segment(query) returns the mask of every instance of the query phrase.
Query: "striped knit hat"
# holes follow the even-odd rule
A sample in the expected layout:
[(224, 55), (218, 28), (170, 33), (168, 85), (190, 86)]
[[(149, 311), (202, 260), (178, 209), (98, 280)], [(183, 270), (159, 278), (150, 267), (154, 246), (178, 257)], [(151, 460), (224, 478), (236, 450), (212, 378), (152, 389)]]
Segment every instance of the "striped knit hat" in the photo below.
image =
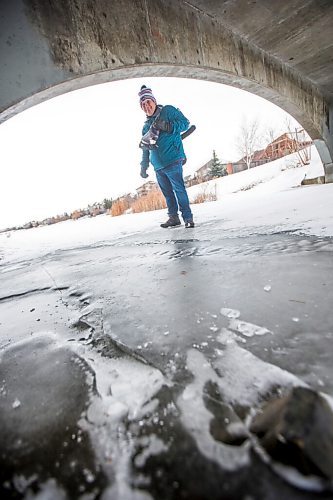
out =
[(142, 85), (140, 90), (138, 94), (140, 99), (140, 106), (142, 106), (142, 104), (145, 100), (150, 99), (156, 103), (157, 105), (157, 102), (155, 98), (152, 93), (152, 90), (146, 86), (144, 85)]

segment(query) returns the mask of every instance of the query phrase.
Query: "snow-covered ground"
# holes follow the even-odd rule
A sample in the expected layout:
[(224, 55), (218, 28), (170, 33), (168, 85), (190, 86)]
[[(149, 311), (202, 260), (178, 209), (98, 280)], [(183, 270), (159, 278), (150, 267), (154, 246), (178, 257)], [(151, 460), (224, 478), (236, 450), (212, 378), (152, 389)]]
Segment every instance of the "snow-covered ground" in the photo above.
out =
[[(257, 227), (259, 232), (271, 228), (288, 230), (298, 228), (301, 233), (322, 236), (333, 236), (333, 184), (323, 185), (300, 186), (305, 177), (314, 178), (325, 174), (317, 150), (312, 146), (312, 157), (310, 165), (298, 167), (297, 153), (258, 167), (225, 177), (194, 186), (188, 189), (190, 200), (194, 199), (198, 193), (215, 193), (218, 201), (192, 205), (195, 220), (197, 224), (213, 219), (224, 221), (224, 228)], [(66, 249), (78, 246), (93, 245), (155, 230), (166, 217), (166, 210), (124, 215), (119, 217), (101, 216), (93, 218), (66, 221), (55, 225), (0, 234), (0, 263), (31, 258), (61, 249)]]
[(215, 194), (217, 199), (221, 199), (226, 195), (255, 188), (257, 194), (264, 193), (268, 194), (276, 192), (286, 188), (299, 186), (304, 178), (313, 179), (324, 175), (324, 169), (318, 153), (314, 145), (311, 149), (311, 159), (310, 164), (302, 167), (297, 167), (299, 164), (299, 159), (296, 153), (249, 170), (245, 170), (239, 173), (191, 187), (189, 191), (192, 200), (198, 193)]

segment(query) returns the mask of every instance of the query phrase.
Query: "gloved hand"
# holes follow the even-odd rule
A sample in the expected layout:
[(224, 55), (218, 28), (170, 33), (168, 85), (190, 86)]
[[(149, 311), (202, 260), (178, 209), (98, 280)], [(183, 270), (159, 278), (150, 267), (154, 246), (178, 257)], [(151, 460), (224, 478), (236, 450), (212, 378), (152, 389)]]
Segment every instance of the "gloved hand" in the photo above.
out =
[(147, 169), (146, 167), (142, 166), (141, 165), (140, 176), (143, 178), (148, 178)]
[(171, 133), (173, 127), (171, 122), (157, 118), (153, 124), (153, 128), (155, 128), (155, 129), (169, 133)]

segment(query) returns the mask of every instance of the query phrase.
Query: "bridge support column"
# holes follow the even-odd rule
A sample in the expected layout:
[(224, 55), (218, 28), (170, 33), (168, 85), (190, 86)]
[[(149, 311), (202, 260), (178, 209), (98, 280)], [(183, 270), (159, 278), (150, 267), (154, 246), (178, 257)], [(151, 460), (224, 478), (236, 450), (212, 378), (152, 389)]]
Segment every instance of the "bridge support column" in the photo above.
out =
[(326, 116), (326, 124), (325, 122), (323, 137), (327, 146), (328, 152), (330, 157), (328, 162), (328, 158), (324, 163), (325, 175), (325, 183), (329, 183), (333, 182), (333, 102), (330, 102)]
[(333, 163), (328, 164), (324, 165), (325, 171), (325, 183), (332, 183), (333, 181)]
[(333, 182), (333, 161), (331, 153), (328, 147), (328, 140), (327, 142), (322, 139), (315, 139), (314, 143), (317, 149), (321, 159), (323, 163), (325, 174), (325, 183), (329, 183)]

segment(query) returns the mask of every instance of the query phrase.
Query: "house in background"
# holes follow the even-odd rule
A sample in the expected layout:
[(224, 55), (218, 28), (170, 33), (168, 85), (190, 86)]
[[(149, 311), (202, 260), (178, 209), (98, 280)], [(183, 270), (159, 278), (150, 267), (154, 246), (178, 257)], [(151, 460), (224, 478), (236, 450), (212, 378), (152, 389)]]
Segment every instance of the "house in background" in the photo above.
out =
[(280, 136), (271, 142), (263, 151), (262, 157), (267, 159), (270, 161), (277, 159), (292, 153), (299, 151), (312, 145), (312, 140), (307, 140), (301, 135), (303, 131), (297, 131), (296, 129), (295, 133), (285, 133)]
[(144, 196), (151, 192), (152, 191), (157, 189), (157, 183), (153, 181), (148, 181), (138, 188), (136, 190), (138, 198), (139, 197)]
[(210, 175), (209, 175), (213, 160), (211, 159), (201, 167), (195, 171), (195, 176), (200, 182), (203, 182), (210, 179)]
[[(186, 187), (190, 187), (197, 184), (205, 182), (212, 179), (211, 170), (213, 162), (213, 159), (211, 159), (201, 167), (194, 172), (193, 176), (189, 175), (184, 178), (185, 183)], [(232, 165), (233, 164), (222, 163), (222, 167), (223, 165), (227, 170), (228, 174), (233, 173), (232, 171), (228, 171), (228, 165)]]
[[(292, 153), (299, 152), (308, 148), (312, 145), (312, 141), (305, 138), (305, 133), (303, 129), (297, 130), (293, 133), (285, 133), (275, 139), (263, 149), (255, 151), (251, 161), (250, 168), (258, 166), (283, 157)], [(228, 174), (232, 173), (236, 173), (247, 169), (245, 158), (243, 158), (235, 162), (228, 164), (227, 168)], [(306, 158), (310, 153), (300, 155), (303, 163), (306, 163)]]

